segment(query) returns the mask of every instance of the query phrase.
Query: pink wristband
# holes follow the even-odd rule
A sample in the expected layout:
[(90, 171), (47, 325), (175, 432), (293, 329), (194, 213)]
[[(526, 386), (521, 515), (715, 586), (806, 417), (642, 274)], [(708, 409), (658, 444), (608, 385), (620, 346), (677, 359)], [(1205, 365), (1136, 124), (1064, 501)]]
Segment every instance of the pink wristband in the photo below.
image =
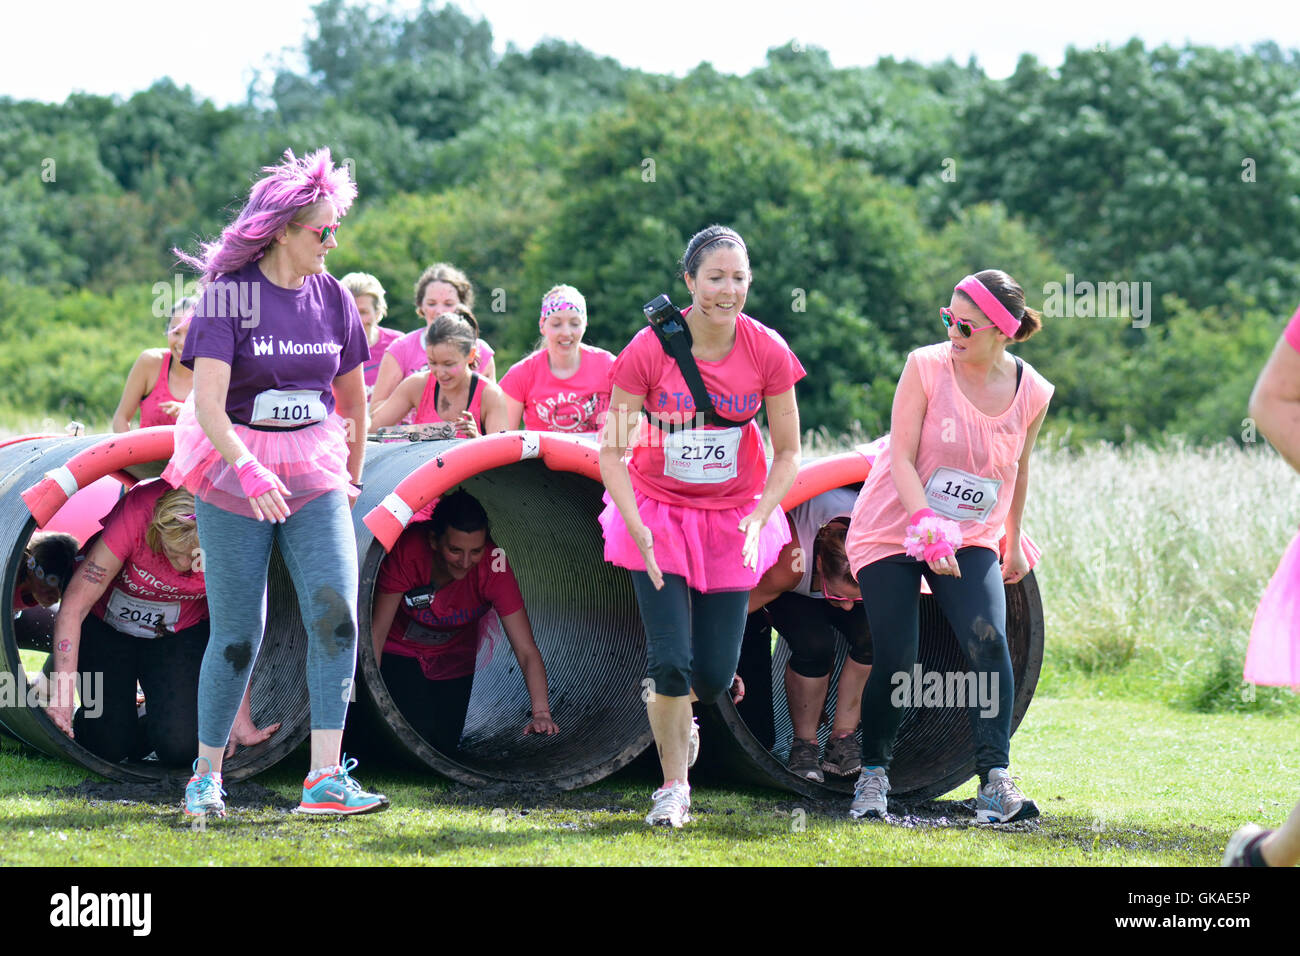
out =
[(237, 473), (241, 488), (247, 497), (256, 498), (271, 491), (276, 490), (280, 485), (276, 475), (255, 459), (238, 469)]
[(911, 515), (909, 519), (909, 525), (917, 525), (922, 518), (929, 517), (938, 517), (929, 507), (923, 507)]

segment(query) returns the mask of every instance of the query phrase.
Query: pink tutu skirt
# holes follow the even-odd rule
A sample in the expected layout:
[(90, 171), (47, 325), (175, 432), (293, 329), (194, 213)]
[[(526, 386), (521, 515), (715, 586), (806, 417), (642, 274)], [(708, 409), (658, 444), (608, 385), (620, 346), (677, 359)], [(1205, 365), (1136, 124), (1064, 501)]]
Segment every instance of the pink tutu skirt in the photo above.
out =
[[(753, 510), (752, 505), (723, 510), (708, 510), (664, 503), (635, 491), (637, 508), (641, 519), (652, 532), (655, 559), (662, 573), (683, 576), (690, 588), (702, 592), (752, 590), (765, 571), (775, 564), (781, 550), (790, 540), (789, 526), (783, 511), (777, 507), (760, 533), (757, 571), (744, 566), (742, 554), (744, 535), (737, 528), (740, 520)], [(604, 497), (605, 507), (598, 519), (605, 535), (604, 557), (607, 562), (631, 570), (645, 571), (645, 565), (640, 550), (629, 534), (621, 513), (606, 492)]]
[(1287, 686), (1300, 691), (1300, 532), (1288, 547), (1257, 608), (1250, 637), (1243, 676), (1246, 682), (1267, 686)]
[[(325, 421), (305, 428), (268, 432), (235, 423), (234, 430), (252, 454), (284, 483), (290, 494), (285, 498), (291, 512), (324, 492), (348, 487), (346, 430), (341, 418), (332, 413)], [(196, 420), (192, 394), (179, 413), (174, 432), (174, 452), (161, 476), (174, 487), (184, 487), (205, 502), (229, 512), (253, 517), (252, 509), (242, 490), (236, 470), (222, 458)]]

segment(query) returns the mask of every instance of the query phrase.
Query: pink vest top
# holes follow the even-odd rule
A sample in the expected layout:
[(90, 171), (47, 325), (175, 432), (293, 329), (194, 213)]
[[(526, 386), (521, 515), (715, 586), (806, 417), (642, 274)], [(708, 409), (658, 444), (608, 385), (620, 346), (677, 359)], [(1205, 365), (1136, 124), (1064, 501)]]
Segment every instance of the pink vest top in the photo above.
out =
[(153, 388), (140, 402), (140, 428), (162, 425), (175, 425), (176, 419), (162, 411), (160, 407), (161, 402), (180, 401), (170, 391), (168, 380), (170, 360), (173, 354), (168, 350), (163, 353), (158, 377)]
[[(1049, 401), (1055, 387), (1025, 362), (1022, 379), (1010, 407), (998, 416), (988, 416), (976, 409), (961, 391), (956, 381), (948, 341), (916, 350), (908, 357), (916, 366), (928, 401), (916, 456), (916, 467), (923, 489), (941, 468), (954, 469), (974, 478), (1001, 481), (996, 490), (996, 503), (983, 519), (959, 520), (964, 546), (983, 546), (997, 552), (1003, 524), (1010, 507), (1027, 430)], [(846, 544), (850, 564), (855, 576), (862, 567), (886, 557), (904, 553), (903, 543), (909, 516), (899, 499), (892, 475), (890, 455), (878, 456), (855, 504)], [(974, 484), (948, 471), (939, 476), (935, 486), (962, 487)], [(987, 494), (987, 485), (979, 488)]]
[[(435, 423), (444, 421), (437, 410), (436, 401), (438, 390), (436, 377), (430, 372), (413, 419), (412, 424)], [(482, 434), (484, 426), (481, 405), (484, 391), (482, 377), (476, 372), (471, 372), (470, 397), (468, 408)]]

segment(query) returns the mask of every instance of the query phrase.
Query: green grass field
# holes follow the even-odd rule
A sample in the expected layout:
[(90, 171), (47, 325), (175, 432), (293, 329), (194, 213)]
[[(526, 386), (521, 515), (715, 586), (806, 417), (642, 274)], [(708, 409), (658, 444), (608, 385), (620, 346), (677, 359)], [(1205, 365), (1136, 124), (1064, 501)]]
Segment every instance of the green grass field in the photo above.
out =
[(466, 790), (435, 777), (362, 766), (360, 780), (389, 794), (394, 809), (377, 817), (325, 822), (292, 815), (307, 758), (301, 752), (247, 786), (233, 786), (231, 816), (197, 833), (179, 816), (180, 788), (141, 796), (112, 786), (89, 793), (83, 770), (6, 744), (0, 745), (0, 863), (26, 865), (293, 864), (476, 865), (538, 864), (849, 865), (1013, 865), (1200, 866), (1217, 864), (1228, 835), (1242, 822), (1279, 823), (1300, 794), (1300, 703), (1291, 691), (1244, 686), (1239, 679), (1254, 606), (1296, 525), (1297, 511), (1277, 488), (1293, 488), (1296, 478), (1272, 452), (1174, 447), (1162, 450), (1094, 448), (1077, 455), (1047, 448), (1035, 457), (1026, 527), (1045, 550), (1039, 574), (1046, 614), (1046, 655), (1038, 692), (1012, 744), (1014, 770), (1043, 812), (1041, 820), (999, 829), (975, 827), (969, 806), (973, 782), (933, 804), (908, 809), (900, 825), (850, 822), (844, 804), (816, 806), (787, 794), (701, 782), (694, 790), (695, 823), (680, 832), (647, 829), (642, 821), (656, 779), (640, 764), (585, 790), (525, 801)]
[(232, 785), (233, 807), (228, 818), (194, 831), (179, 813), (179, 786), (166, 801), (124, 802), (107, 792), (93, 797), (58, 792), (79, 785), (86, 774), (67, 764), (20, 751), (10, 742), (0, 749), (0, 863), (8, 865), (598, 865), (1104, 865), (1109, 866), (1216, 865), (1228, 835), (1244, 820), (1280, 820), (1294, 802), (1300, 749), (1293, 722), (1283, 717), (1239, 714), (1187, 714), (1160, 703), (1111, 698), (1100, 691), (1091, 696), (1036, 699), (1013, 742), (1017, 773), (1042, 810), (1042, 819), (995, 829), (975, 826), (968, 805), (973, 782), (936, 803), (901, 808), (900, 825), (850, 822), (843, 803), (819, 806), (780, 792), (697, 786), (693, 799), (696, 822), (680, 831), (647, 828), (642, 821), (656, 780), (638, 765), (582, 791), (523, 801), (472, 792), (428, 775), (371, 771), (360, 778), (390, 795), (392, 809), (376, 816), (324, 822), (291, 814), (306, 761), (301, 752), (251, 784)]

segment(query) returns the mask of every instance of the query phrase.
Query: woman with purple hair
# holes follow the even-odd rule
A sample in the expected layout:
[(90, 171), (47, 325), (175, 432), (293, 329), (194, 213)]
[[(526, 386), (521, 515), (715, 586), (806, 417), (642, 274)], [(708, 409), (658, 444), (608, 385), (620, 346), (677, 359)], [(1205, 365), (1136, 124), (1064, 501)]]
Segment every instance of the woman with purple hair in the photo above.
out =
[(195, 258), (176, 250), (180, 259), (201, 271), (202, 290), (181, 361), (194, 370), (194, 388), (177, 421), (174, 453), (163, 478), (193, 491), (211, 621), (211, 636), (199, 675), (198, 754), (185, 795), (185, 813), (193, 816), (224, 815), (220, 769), (231, 727), (255, 663), (265, 627), (268, 564), (273, 544), (277, 544), (294, 584), (308, 636), (307, 675), (311, 706), (311, 763), (299, 811), (317, 814), (355, 814), (386, 809), (387, 797), (365, 792), (349, 773), (357, 762), (340, 760), (341, 738), (356, 660), (358, 574), (349, 502), (360, 485), (366, 428), (363, 364), (368, 357), (367, 337), (352, 296), (325, 269), (325, 258), (357, 190), (344, 170), (334, 168), (327, 148), (300, 159), (287, 150), (284, 163), (266, 168), (234, 222)]

